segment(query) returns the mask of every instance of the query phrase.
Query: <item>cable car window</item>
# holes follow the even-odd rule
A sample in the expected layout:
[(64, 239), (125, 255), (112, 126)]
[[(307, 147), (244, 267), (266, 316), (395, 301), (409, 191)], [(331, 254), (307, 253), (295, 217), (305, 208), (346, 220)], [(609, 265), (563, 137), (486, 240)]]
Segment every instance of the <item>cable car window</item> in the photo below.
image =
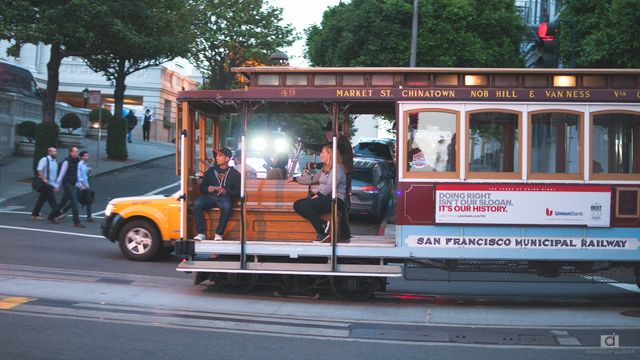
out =
[(446, 173), (456, 172), (456, 146), (457, 124), (457, 114), (449, 112), (429, 111), (422, 111), (408, 113), (407, 154), (407, 171), (411, 173)]
[(531, 174), (573, 174), (579, 177), (581, 170), (580, 142), (582, 137), (581, 130), (581, 116), (575, 113), (559, 112), (532, 113), (530, 129), (531, 135), (530, 151), (531, 155), (530, 170)]
[(621, 174), (634, 175), (636, 179), (640, 173), (640, 115), (629, 113), (601, 113), (593, 116), (593, 122), (591, 134), (592, 142), (592, 172), (594, 175), (601, 174)]
[(468, 160), (469, 172), (490, 173), (508, 173), (517, 174), (519, 171), (518, 153), (519, 154), (518, 144), (519, 132), (519, 118), (518, 114), (505, 112), (478, 112), (470, 114), (469, 119)]

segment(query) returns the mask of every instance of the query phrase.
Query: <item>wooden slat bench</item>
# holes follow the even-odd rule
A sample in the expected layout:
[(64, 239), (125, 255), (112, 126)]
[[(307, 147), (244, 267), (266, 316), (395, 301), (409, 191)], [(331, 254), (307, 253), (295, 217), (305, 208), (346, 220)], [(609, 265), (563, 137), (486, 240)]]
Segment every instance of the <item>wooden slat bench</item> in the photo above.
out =
[[(316, 232), (309, 222), (293, 210), (293, 202), (307, 196), (308, 186), (285, 180), (252, 179), (247, 181), (247, 188), (246, 205), (247, 209), (246, 230), (246, 241), (311, 241), (316, 240)], [(223, 236), (224, 240), (240, 240), (241, 215), (240, 205), (238, 201), (234, 206), (232, 214)], [(207, 239), (213, 239), (219, 218), (219, 209), (211, 209), (205, 213), (205, 221), (207, 225)], [(192, 194), (199, 194), (197, 181), (191, 182)], [(190, 225), (192, 236), (196, 234), (195, 223), (191, 220)], [(330, 213), (322, 216), (325, 221), (329, 221)], [(195, 197), (189, 200), (191, 205)]]

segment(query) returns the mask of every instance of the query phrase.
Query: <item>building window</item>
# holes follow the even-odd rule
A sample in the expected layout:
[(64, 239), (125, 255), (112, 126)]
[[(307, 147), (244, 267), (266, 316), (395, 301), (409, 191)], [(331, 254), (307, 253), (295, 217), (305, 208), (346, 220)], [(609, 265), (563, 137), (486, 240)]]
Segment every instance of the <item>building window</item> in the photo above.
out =
[(471, 113), (468, 119), (468, 170), (470, 177), (483, 178), (519, 178), (519, 113), (482, 111)]
[(457, 147), (458, 113), (438, 110), (420, 110), (406, 113), (406, 130), (407, 148), (405, 162), (407, 168), (405, 175), (422, 174), (418, 177), (426, 177), (449, 178), (457, 177)]
[(582, 114), (563, 112), (548, 112), (531, 113), (530, 120), (530, 178), (561, 178), (578, 179), (582, 177), (581, 145), (582, 133)]
[(592, 118), (591, 141), (592, 159), (591, 170), (593, 179), (640, 179), (640, 113), (620, 113), (607, 112), (594, 114)]

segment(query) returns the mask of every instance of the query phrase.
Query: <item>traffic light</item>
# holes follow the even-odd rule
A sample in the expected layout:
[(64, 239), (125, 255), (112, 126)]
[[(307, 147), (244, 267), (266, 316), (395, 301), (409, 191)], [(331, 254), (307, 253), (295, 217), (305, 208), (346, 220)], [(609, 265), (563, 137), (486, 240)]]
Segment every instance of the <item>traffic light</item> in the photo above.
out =
[(535, 67), (548, 68), (554, 68), (558, 66), (558, 27), (557, 23), (550, 23), (544, 22), (539, 24), (537, 31), (538, 40), (536, 42), (536, 48), (538, 55), (538, 57), (535, 63)]

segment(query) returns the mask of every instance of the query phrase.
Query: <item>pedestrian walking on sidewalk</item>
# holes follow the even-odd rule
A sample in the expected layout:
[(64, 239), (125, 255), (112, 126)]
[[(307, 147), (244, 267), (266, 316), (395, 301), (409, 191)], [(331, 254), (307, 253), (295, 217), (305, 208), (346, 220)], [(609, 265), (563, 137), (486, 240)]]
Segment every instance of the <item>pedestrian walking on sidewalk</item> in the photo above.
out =
[(128, 128), (128, 143), (132, 143), (132, 132), (135, 127), (136, 126), (138, 121), (136, 116), (135, 115), (134, 110), (130, 110), (128, 114), (126, 116)]
[(151, 123), (152, 119), (150, 109), (146, 109), (144, 117), (142, 129), (143, 129), (143, 141), (149, 141), (149, 136)]
[(57, 203), (55, 197), (54, 189), (56, 188), (56, 181), (58, 174), (58, 164), (56, 160), (57, 150), (55, 147), (51, 147), (47, 150), (48, 154), (39, 160), (37, 167), (37, 174), (47, 186), (44, 190), (40, 192), (37, 200), (31, 214), (34, 220), (41, 220), (40, 211), (45, 202), (48, 202), (51, 214), (55, 212), (57, 208)]
[(62, 162), (56, 183), (57, 184), (56, 191), (62, 186), (64, 194), (55, 211), (48, 216), (48, 220), (53, 223), (56, 223), (66, 215), (62, 211), (69, 201), (70, 201), (74, 226), (82, 228), (85, 226), (80, 223), (79, 217), (78, 202), (76, 186), (78, 176), (79, 150), (77, 146), (72, 146), (69, 150), (69, 156)]

